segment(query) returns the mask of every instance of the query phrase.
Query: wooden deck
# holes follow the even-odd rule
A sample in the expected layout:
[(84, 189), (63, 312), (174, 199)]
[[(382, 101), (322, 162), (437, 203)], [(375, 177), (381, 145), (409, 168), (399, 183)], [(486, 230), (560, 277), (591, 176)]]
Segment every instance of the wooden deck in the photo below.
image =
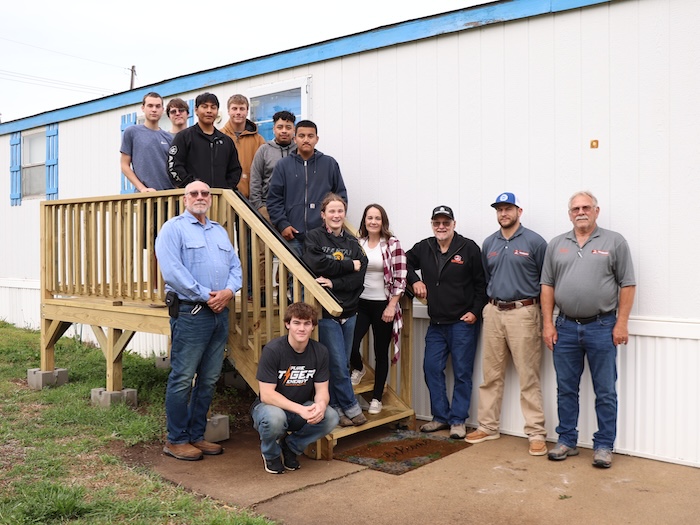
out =
[[(54, 348), (57, 341), (73, 323), (90, 325), (106, 361), (106, 391), (113, 392), (122, 391), (122, 358), (124, 350), (137, 332), (170, 335), (168, 311), (164, 306), (164, 284), (155, 259), (155, 232), (182, 208), (181, 189), (153, 193), (112, 196), (90, 199), (43, 201), (41, 207), (41, 372), (53, 372), (56, 367)], [(267, 341), (285, 332), (283, 317), (289, 303), (285, 293), (277, 294), (276, 282), (285, 283), (292, 276), (294, 301), (300, 299), (337, 315), (343, 310), (330, 294), (316, 282), (314, 277), (290, 251), (284, 241), (235, 193), (229, 190), (212, 189), (213, 203), (209, 216), (227, 230), (240, 255), (243, 277), (242, 291), (248, 290), (248, 250), (252, 251), (252, 301), (245, 294), (236, 296), (230, 308), (230, 329), (227, 347), (229, 358), (246, 382), (257, 392), (258, 386), (255, 376), (261, 351)], [(411, 300), (404, 300), (404, 329), (402, 335), (402, 357), (397, 366), (392, 366), (383, 401), (384, 409), (380, 415), (368, 416), (369, 422), (361, 427), (338, 428), (315, 448), (312, 455), (330, 460), (336, 439), (390, 422), (414, 417), (411, 402), (412, 359), (410, 354), (412, 326)], [(358, 395), (372, 390), (374, 371), (369, 367), (369, 372), (355, 390)], [(258, 266), (258, 253), (264, 253), (264, 270)], [(368, 363), (369, 345), (364, 342), (365, 363)]]

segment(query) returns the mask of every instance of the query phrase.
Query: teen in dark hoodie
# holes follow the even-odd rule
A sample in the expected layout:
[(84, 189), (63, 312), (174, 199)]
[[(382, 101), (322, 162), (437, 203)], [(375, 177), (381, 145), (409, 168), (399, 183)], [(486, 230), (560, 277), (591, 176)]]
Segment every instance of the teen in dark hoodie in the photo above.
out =
[(337, 319), (324, 309), (322, 318), (319, 322), (319, 341), (328, 348), (330, 365), (330, 404), (339, 413), (341, 426), (361, 425), (367, 421), (356, 399), (350, 378), (349, 363), (360, 295), (363, 289), (364, 277), (368, 261), (356, 238), (343, 229), (347, 206), (345, 200), (338, 195), (330, 193), (322, 202), (320, 208), (323, 225), (309, 232), (305, 238), (303, 259), (317, 276), (317, 282), (331, 290), (344, 309)]
[(336, 193), (347, 203), (347, 191), (338, 164), (332, 157), (325, 155), (314, 148), (319, 141), (316, 124), (308, 120), (303, 120), (296, 124), (295, 137), (297, 151), (282, 159), (275, 165), (267, 197), (267, 209), (272, 223), (281, 233), (295, 251), (300, 257), (306, 233), (321, 225), (321, 202), (328, 193)]

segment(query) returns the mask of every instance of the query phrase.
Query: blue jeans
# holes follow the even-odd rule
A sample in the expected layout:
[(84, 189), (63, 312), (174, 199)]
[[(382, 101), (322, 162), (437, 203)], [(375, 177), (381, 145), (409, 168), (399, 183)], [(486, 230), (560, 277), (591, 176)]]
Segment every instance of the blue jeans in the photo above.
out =
[(357, 316), (354, 315), (341, 324), (338, 320), (323, 318), (319, 320), (319, 341), (329, 349), (329, 356), (330, 379), (329, 383), (330, 395), (330, 405), (340, 413), (352, 418), (363, 413), (356, 399), (350, 377), (349, 362)]
[[(460, 321), (453, 324), (430, 324), (425, 337), (425, 351), (423, 368), (426, 384), (430, 394), (431, 412), (435, 421), (452, 425), (459, 424), (464, 424), (469, 415), (472, 389), (472, 377), (480, 323), (470, 324)], [(445, 374), (447, 358), (451, 353), (452, 359), (452, 366), (454, 374), (454, 387), (451, 407), (447, 397)]]
[[(339, 417), (335, 410), (330, 407), (326, 408), (324, 419), (318, 424), (309, 424), (299, 415), (265, 403), (259, 403), (252, 411), (253, 426), (259, 433), (261, 441), (261, 453), (267, 459), (273, 459), (279, 457), (281, 453), (279, 439), (288, 432), (292, 432), (285, 440), (287, 445), (293, 453), (298, 455), (302, 453), (308, 445), (327, 435), (337, 426)], [(304, 405), (309, 406), (313, 402), (309, 401)]]
[(617, 412), (617, 396), (615, 383), (617, 379), (616, 358), (617, 349), (613, 342), (612, 331), (616, 321), (616, 316), (612, 314), (585, 325), (580, 325), (561, 316), (556, 319), (556, 326), (558, 338), (553, 351), (553, 359), (557, 380), (557, 397), (559, 424), (555, 430), (559, 435), (558, 441), (569, 447), (575, 447), (578, 441), (579, 395), (580, 380), (584, 369), (584, 355), (588, 361), (596, 400), (595, 407), (598, 425), (598, 430), (594, 435), (594, 449), (603, 448), (612, 449), (616, 436)]
[[(170, 319), (172, 343), (171, 348), (171, 371), (168, 378), (165, 402), (167, 421), (167, 440), (173, 444), (193, 443), (203, 439), (207, 421), (207, 414), (222, 367), (225, 347), (228, 336), (228, 308), (217, 314), (208, 308), (203, 308), (194, 315), (190, 314), (194, 306), (181, 304), (179, 310), (179, 317)], [(195, 373), (197, 378), (193, 389), (192, 384)]]

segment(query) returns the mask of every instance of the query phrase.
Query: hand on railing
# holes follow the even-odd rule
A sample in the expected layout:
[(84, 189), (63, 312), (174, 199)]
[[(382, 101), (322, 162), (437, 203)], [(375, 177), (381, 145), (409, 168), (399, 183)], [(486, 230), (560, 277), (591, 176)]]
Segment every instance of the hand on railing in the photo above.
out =
[(406, 288), (407, 295), (415, 297), (420, 302), (425, 305), (429, 304), (428, 303), (427, 296), (427, 288), (422, 281), (418, 281), (412, 285), (408, 284)]

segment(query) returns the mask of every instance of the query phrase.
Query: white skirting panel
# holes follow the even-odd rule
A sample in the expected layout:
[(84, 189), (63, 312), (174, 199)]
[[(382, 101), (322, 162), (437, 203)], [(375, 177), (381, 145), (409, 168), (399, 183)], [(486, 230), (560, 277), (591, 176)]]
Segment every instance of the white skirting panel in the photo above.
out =
[[(0, 279), (0, 319), (21, 328), (39, 330), (41, 321), (39, 280)], [(127, 350), (146, 357), (153, 356), (166, 356), (168, 352), (168, 337), (156, 334), (142, 333), (137, 333), (128, 346)], [(75, 337), (84, 342), (97, 343), (91, 328), (86, 325), (77, 324), (70, 327), (66, 332), (65, 337)]]
[[(697, 381), (700, 373), (700, 323), (670, 320), (664, 321), (637, 318), (630, 321), (630, 343), (618, 349), (618, 433), (614, 449), (620, 453), (686, 465), (700, 467), (700, 388)], [(423, 376), (424, 340), (429, 322), (424, 307), (418, 306), (416, 310), (414, 344), (413, 400), (417, 418), (428, 420), (432, 419), (429, 394)], [(524, 437), (517, 376), (511, 362), (508, 368), (501, 417), (501, 433)], [(595, 399), (587, 365), (581, 382), (579, 427), (579, 446), (592, 447), (592, 437), (597, 428), (594, 405)], [(542, 386), (548, 439), (555, 441), (557, 423), (556, 380), (551, 353), (545, 348), (542, 369)], [(478, 422), (478, 390), (482, 379), (481, 348), (479, 343), (473, 376), (474, 380), (469, 425), (476, 426)], [(447, 378), (448, 394), (453, 386), (451, 367), (448, 361)]]
[(39, 329), (40, 325), (40, 294), (39, 289), (40, 285), (38, 280), (0, 279), (0, 320), (10, 323), (20, 328), (35, 329)]
[[(143, 357), (156, 357), (168, 355), (168, 337), (162, 335), (143, 332), (137, 332), (132, 339), (126, 349), (129, 352), (135, 353)], [(80, 341), (98, 344), (92, 329), (89, 325), (77, 324), (73, 324), (66, 332), (65, 337), (77, 337)], [(56, 366), (60, 366), (59, 362)]]
[(169, 346), (169, 337), (164, 335), (147, 333), (143, 332), (137, 332), (126, 349), (145, 357), (164, 357), (168, 355)]

